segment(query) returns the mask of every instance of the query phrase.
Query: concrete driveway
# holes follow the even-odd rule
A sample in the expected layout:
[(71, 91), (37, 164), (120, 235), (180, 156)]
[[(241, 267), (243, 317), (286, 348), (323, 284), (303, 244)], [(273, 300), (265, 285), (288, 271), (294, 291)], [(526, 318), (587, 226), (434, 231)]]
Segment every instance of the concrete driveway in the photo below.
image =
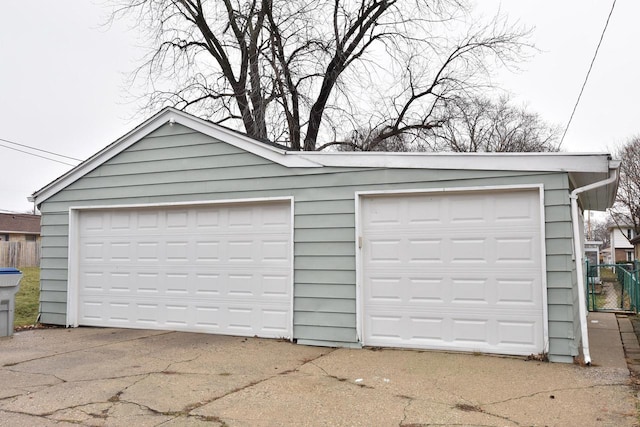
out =
[(198, 425), (239, 426), (317, 425), (390, 426), (462, 425), (467, 426), (634, 426), (637, 419), (634, 394), (628, 383), (628, 369), (602, 367), (583, 367), (502, 357), (398, 350), (358, 350), (309, 347), (273, 340), (158, 331), (79, 328), (23, 331), (10, 338), (0, 338), (0, 426), (60, 425), (157, 426)]

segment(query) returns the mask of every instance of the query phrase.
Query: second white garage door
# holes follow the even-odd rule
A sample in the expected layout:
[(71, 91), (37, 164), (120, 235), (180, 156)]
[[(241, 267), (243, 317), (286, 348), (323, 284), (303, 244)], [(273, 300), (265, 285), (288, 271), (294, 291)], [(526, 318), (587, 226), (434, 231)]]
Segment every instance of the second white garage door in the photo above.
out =
[(366, 197), (362, 199), (362, 316), (363, 344), (371, 346), (384, 346), (475, 351), (525, 355), (543, 352), (544, 344), (541, 217), (539, 191), (535, 190), (492, 192), (481, 191)]
[(292, 269), (291, 206), (287, 203), (244, 204), (79, 211), (77, 223), (78, 243), (77, 323), (83, 325), (192, 331), (249, 336), (274, 337), (292, 337)]

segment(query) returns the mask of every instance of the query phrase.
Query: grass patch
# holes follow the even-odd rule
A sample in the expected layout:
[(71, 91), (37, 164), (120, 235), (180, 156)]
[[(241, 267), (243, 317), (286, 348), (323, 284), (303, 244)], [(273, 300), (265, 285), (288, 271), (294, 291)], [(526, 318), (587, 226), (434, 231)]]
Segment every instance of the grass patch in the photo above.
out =
[[(609, 308), (607, 303), (607, 299), (605, 295), (601, 294), (597, 294), (589, 293), (588, 298), (588, 307), (586, 307), (590, 310), (600, 310)], [(594, 296), (595, 298), (595, 308), (594, 305)]]
[(38, 315), (39, 307), (40, 283), (40, 268), (36, 267), (23, 267), (19, 269), (23, 273), (23, 277), (20, 283), (20, 288), (16, 296), (14, 318), (14, 327), (21, 327), (35, 324)]
[(604, 267), (600, 268), (600, 276), (603, 281), (617, 281), (617, 276), (616, 274), (611, 267)]

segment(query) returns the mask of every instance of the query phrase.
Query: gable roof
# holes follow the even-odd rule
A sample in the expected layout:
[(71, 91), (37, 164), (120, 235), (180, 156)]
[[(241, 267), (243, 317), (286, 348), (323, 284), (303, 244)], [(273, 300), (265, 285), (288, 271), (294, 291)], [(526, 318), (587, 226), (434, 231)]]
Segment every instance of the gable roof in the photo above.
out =
[[(241, 133), (196, 117), (173, 108), (167, 107), (138, 126), (128, 133), (55, 180), (32, 194), (38, 205), (120, 153), (165, 124), (179, 124), (289, 168), (353, 167), (467, 170), (476, 170), (550, 172), (568, 172), (574, 188), (580, 187), (604, 180), (619, 168), (620, 161), (612, 160), (608, 153), (456, 153), (444, 152), (438, 153), (354, 152), (318, 152), (290, 151), (278, 145), (262, 142)], [(612, 184), (584, 192), (579, 195), (583, 209), (604, 210), (612, 205), (617, 188), (617, 180)]]
[(40, 234), (40, 223), (41, 217), (38, 215), (25, 214), (9, 213), (0, 213), (0, 233), (38, 234)]

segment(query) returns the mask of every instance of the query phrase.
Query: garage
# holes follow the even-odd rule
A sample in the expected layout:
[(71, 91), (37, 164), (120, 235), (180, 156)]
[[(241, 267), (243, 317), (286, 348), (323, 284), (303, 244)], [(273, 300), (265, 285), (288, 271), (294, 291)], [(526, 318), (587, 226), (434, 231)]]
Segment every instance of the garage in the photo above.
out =
[(361, 198), (362, 273), (361, 296), (363, 345), (470, 351), (525, 355), (544, 352), (545, 348), (546, 289), (543, 280), (543, 223), (539, 188), (502, 190), (446, 191), (423, 193), (363, 194)]
[(408, 153), (295, 151), (269, 141), (258, 140), (168, 106), (32, 195), (42, 215), (40, 323), (74, 327), (79, 325), (188, 331), (262, 337), (286, 337), (302, 345), (359, 348), (363, 346), (396, 347), (521, 355), (544, 353), (550, 361), (572, 363), (578, 355), (589, 361), (586, 299), (576, 297), (585, 293), (581, 242), (582, 211), (608, 209), (615, 201), (620, 163), (606, 153)]
[(77, 325), (190, 331), (232, 335), (288, 338), (292, 337), (292, 229), (290, 200), (266, 203), (256, 202), (225, 204), (125, 207), (113, 209), (77, 209), (72, 211), (77, 251), (70, 276), (78, 279), (69, 289), (76, 297)]

